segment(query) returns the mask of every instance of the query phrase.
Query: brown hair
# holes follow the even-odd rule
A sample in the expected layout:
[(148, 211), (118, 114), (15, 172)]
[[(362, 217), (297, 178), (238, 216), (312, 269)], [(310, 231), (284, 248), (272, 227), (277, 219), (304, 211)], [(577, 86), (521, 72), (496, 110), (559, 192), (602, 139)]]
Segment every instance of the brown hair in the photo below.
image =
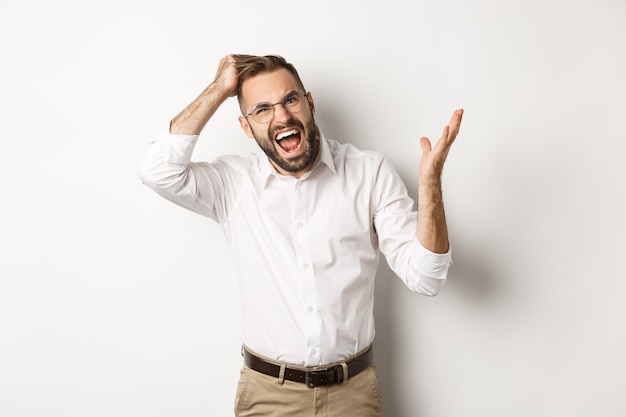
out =
[(295, 67), (281, 56), (277, 55), (267, 55), (263, 56), (249, 55), (243, 55), (239, 54), (234, 56), (236, 63), (236, 67), (238, 75), (238, 79), (237, 96), (241, 107), (242, 102), (241, 91), (243, 83), (248, 79), (260, 74), (271, 72), (283, 68), (287, 70), (293, 75), (304, 91), (305, 91), (303, 84)]

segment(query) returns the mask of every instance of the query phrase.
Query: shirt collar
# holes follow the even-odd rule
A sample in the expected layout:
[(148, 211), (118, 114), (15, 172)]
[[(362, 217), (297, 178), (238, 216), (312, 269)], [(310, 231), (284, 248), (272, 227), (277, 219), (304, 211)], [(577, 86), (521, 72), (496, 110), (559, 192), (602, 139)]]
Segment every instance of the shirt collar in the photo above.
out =
[(336, 168), (333, 157), (332, 153), (331, 153), (329, 145), (320, 128), (320, 151), (318, 163), (315, 166), (319, 165), (319, 163), (323, 163), (336, 175)]

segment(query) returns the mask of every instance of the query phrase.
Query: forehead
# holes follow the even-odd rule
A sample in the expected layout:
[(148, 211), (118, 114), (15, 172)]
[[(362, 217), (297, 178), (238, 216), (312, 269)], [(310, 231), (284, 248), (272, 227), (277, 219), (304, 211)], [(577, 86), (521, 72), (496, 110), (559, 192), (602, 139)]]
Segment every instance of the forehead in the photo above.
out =
[(272, 72), (260, 74), (248, 79), (243, 83), (241, 92), (244, 100), (249, 105), (253, 105), (260, 102), (277, 102), (283, 99), (286, 94), (292, 91), (298, 91), (301, 89), (295, 77), (287, 70), (282, 68)]

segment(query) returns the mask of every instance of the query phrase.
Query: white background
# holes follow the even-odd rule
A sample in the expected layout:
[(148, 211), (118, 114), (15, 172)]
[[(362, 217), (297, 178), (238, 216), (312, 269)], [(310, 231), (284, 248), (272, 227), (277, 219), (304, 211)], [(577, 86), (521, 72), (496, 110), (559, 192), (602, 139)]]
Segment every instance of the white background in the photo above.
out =
[[(626, 324), (624, 250), (626, 200), (625, 189), (626, 4), (623, 0), (429, 1), (199, 1), (153, 2), (137, 0), (105, 2), (2, 0), (0, 4), (0, 110), (2, 143), (0, 157), (0, 417), (81, 416), (230, 416), (241, 361), (238, 291), (221, 228), (162, 199), (141, 184), (136, 171), (147, 141), (212, 80), (220, 58), (227, 53), (280, 54), (295, 64), (317, 103), (317, 121), (328, 137), (385, 152), (415, 197), (420, 135), (436, 139), (455, 108), (466, 109), (462, 130), (444, 172), (444, 191), (455, 261), (442, 295), (431, 299), (409, 292), (383, 263), (377, 281), (375, 349), (387, 417), (626, 416)], [(193, 159), (209, 160), (219, 154), (255, 151), (255, 144), (240, 131), (234, 98), (218, 111), (202, 136)]]

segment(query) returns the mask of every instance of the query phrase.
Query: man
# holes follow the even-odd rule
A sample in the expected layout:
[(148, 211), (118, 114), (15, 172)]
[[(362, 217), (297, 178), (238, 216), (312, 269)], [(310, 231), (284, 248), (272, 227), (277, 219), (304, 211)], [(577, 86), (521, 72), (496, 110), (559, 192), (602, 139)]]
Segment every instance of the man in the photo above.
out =
[[(371, 346), (374, 338), (373, 303), (374, 279), (381, 251), (392, 269), (411, 290), (427, 295), (436, 295), (445, 280), (451, 260), (441, 189), (441, 175), (446, 156), (459, 130), (463, 111), (457, 109), (434, 149), (427, 138), (420, 139), (423, 155), (419, 167), (418, 215), (398, 174), (379, 152), (357, 150), (354, 146), (326, 139), (314, 120), (315, 106), (311, 93), (306, 91), (295, 68), (279, 56), (228, 55), (221, 60), (214, 80), (196, 99), (171, 121), (170, 130), (152, 141), (140, 169), (140, 180), (168, 200), (221, 223), (235, 259), (241, 292), (244, 361), (235, 404), (236, 416), (381, 416), (380, 392), (374, 369)], [(237, 95), (242, 114), (238, 121), (246, 135), (256, 140), (263, 153), (245, 156), (222, 156), (211, 162), (190, 163), (193, 146), (206, 123), (225, 99)]]

